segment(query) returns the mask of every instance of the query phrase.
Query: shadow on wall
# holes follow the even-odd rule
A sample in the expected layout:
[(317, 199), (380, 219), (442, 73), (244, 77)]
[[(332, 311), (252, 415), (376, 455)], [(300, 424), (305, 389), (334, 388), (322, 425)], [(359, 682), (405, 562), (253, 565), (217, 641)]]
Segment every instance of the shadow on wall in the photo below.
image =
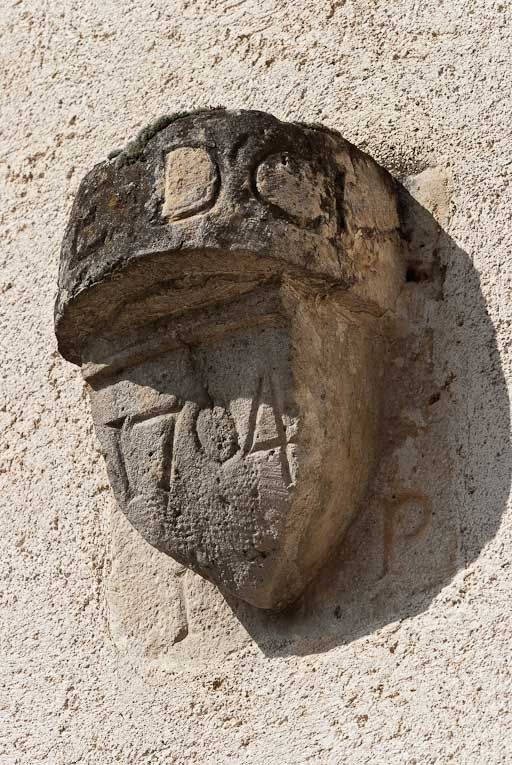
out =
[[(435, 168), (405, 180), (400, 192), (403, 240), (407, 264), (407, 279), (397, 308), (395, 337), (390, 345), (383, 418), (381, 458), (365, 503), (338, 551), (295, 606), (282, 614), (269, 614), (232, 599), (225, 601), (216, 587), (148, 545), (117, 509), (112, 517), (111, 570), (106, 581), (110, 635), (128, 658), (178, 670), (204, 662), (209, 665), (247, 646), (248, 634), (266, 656), (306, 655), (323, 652), (361, 637), (393, 622), (421, 613), (456, 573), (468, 567), (497, 532), (509, 493), (511, 468), (509, 400), (493, 328), (480, 287), (479, 278), (467, 254), (458, 248), (426, 209), (432, 210), (441, 222), (448, 217), (449, 197), (446, 177)], [(258, 374), (247, 359), (246, 378), (251, 381)]]
[(303, 655), (320, 653), (369, 633), (387, 624), (421, 613), (455, 574), (473, 562), (497, 531), (509, 495), (511, 471), (510, 420), (509, 400), (493, 328), (480, 287), (479, 277), (470, 259), (440, 227), (429, 212), (407, 191), (406, 185), (418, 199), (437, 180), (427, 171), (400, 186), (403, 237), (408, 261), (407, 278), (398, 312), (396, 338), (390, 351), (389, 382), (384, 403), (385, 421), (382, 436), (382, 457), (367, 501), (334, 557), (294, 607), (276, 616), (228, 599), (228, 605), (263, 652), (269, 656)]

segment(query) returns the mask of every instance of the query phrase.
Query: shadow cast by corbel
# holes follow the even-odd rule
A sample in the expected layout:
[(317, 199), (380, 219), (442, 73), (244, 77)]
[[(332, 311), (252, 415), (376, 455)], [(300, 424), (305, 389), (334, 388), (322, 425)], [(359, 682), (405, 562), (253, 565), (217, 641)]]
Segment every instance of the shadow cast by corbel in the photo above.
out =
[(399, 643), (399, 624), (427, 610), (435, 598), (441, 597), (446, 608), (458, 607), (478, 583), (478, 557), (495, 536), (507, 505), (511, 484), (510, 401), (496, 336), (478, 274), (471, 259), (438, 223), (448, 221), (451, 201), (450, 178), (444, 169), (435, 167), (396, 182), (406, 279), (395, 307), (381, 411), (378, 457), (366, 496), (345, 537), (317, 577), (290, 608), (278, 614), (262, 613), (230, 598), (229, 605), (256, 644), (268, 656), (307, 655), (324, 652), (380, 630), (382, 644), (394, 653)]

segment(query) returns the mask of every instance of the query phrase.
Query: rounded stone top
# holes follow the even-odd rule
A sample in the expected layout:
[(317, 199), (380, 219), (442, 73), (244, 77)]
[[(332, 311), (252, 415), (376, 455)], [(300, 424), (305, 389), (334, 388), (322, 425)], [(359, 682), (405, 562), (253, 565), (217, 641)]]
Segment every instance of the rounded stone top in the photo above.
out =
[[(130, 305), (156, 290), (165, 291), (168, 297), (150, 318), (186, 311), (190, 305), (189, 297), (203, 282), (217, 278), (233, 284), (275, 282), (287, 275), (324, 280), (329, 284), (349, 288), (381, 307), (388, 307), (394, 287), (379, 274), (387, 269), (397, 247), (386, 243), (399, 235), (394, 180), (370, 158), (333, 131), (317, 126), (283, 122), (265, 112), (212, 109), (163, 119), (140, 134), (124, 151), (93, 168), (79, 186), (63, 241), (55, 315), (56, 332), (62, 356), (80, 365), (83, 345), (124, 314), (130, 322)], [(212, 290), (209, 300), (219, 300), (219, 294)]]

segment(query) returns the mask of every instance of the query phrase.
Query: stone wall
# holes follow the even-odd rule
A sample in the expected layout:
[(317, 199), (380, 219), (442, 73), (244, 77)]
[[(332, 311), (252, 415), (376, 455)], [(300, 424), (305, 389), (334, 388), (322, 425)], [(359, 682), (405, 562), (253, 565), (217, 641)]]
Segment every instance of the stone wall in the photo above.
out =
[[(510, 730), (511, 586), (510, 447), (511, 313), (510, 73), (511, 9), (506, 1), (385, 2), (381, 0), (253, 1), (99, 2), (6, 0), (0, 10), (2, 74), (1, 175), (1, 480), (0, 765), (252, 763), (408, 763), (507, 763), (512, 759)], [(337, 555), (294, 609), (276, 618), (223, 599), (216, 589), (151, 548), (131, 529), (115, 505), (93, 432), (89, 407), (79, 370), (59, 358), (53, 333), (53, 309), (60, 242), (73, 198), (83, 174), (158, 115), (207, 105), (263, 109), (283, 119), (323, 123), (334, 128), (390, 170), (404, 185), (404, 242), (409, 257), (408, 276), (397, 311), (398, 327), (381, 460), (368, 500)]]

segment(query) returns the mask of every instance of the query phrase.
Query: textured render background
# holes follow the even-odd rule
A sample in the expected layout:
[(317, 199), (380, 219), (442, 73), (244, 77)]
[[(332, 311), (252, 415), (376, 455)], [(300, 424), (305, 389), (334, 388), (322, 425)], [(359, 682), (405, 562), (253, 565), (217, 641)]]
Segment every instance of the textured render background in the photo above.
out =
[[(0, 765), (151, 763), (503, 763), (511, 761), (511, 515), (506, 505), (510, 484), (508, 388), (511, 380), (511, 274), (510, 5), (507, 1), (297, 0), (293, 2), (201, 0), (123, 2), (3, 0), (0, 9), (2, 78), (0, 135), (1, 185), (1, 546)], [(181, 607), (173, 588), (182, 575), (135, 539), (115, 510), (102, 461), (97, 455), (84, 388), (78, 372), (56, 355), (52, 316), (59, 243), (78, 181), (87, 170), (158, 114), (205, 104), (262, 108), (284, 118), (323, 122), (336, 128), (401, 177), (436, 167), (437, 178), (449, 178), (450, 199), (444, 206), (425, 196), (453, 243), (445, 252), (444, 314), (453, 329), (433, 345), (433, 376), (439, 384), (432, 429), (446, 422), (439, 481), (430, 466), (430, 486), (444, 486), (437, 510), (455, 553), (443, 576), (417, 583), (401, 596), (401, 582), (438, 564), (426, 547), (409, 559), (395, 549), (379, 574), (390, 597), (372, 618), (360, 618), (376, 589), (361, 587), (349, 608), (335, 606), (336, 594), (315, 617), (298, 614), (280, 644), (278, 624), (239, 620), (209, 586), (188, 582), (195, 594)], [(413, 475), (433, 457), (405, 441), (397, 458), (404, 487), (414, 487)], [(180, 608), (191, 608), (187, 637)], [(363, 533), (356, 544), (373, 549)], [(298, 642), (289, 638), (290, 629), (303, 634)]]

